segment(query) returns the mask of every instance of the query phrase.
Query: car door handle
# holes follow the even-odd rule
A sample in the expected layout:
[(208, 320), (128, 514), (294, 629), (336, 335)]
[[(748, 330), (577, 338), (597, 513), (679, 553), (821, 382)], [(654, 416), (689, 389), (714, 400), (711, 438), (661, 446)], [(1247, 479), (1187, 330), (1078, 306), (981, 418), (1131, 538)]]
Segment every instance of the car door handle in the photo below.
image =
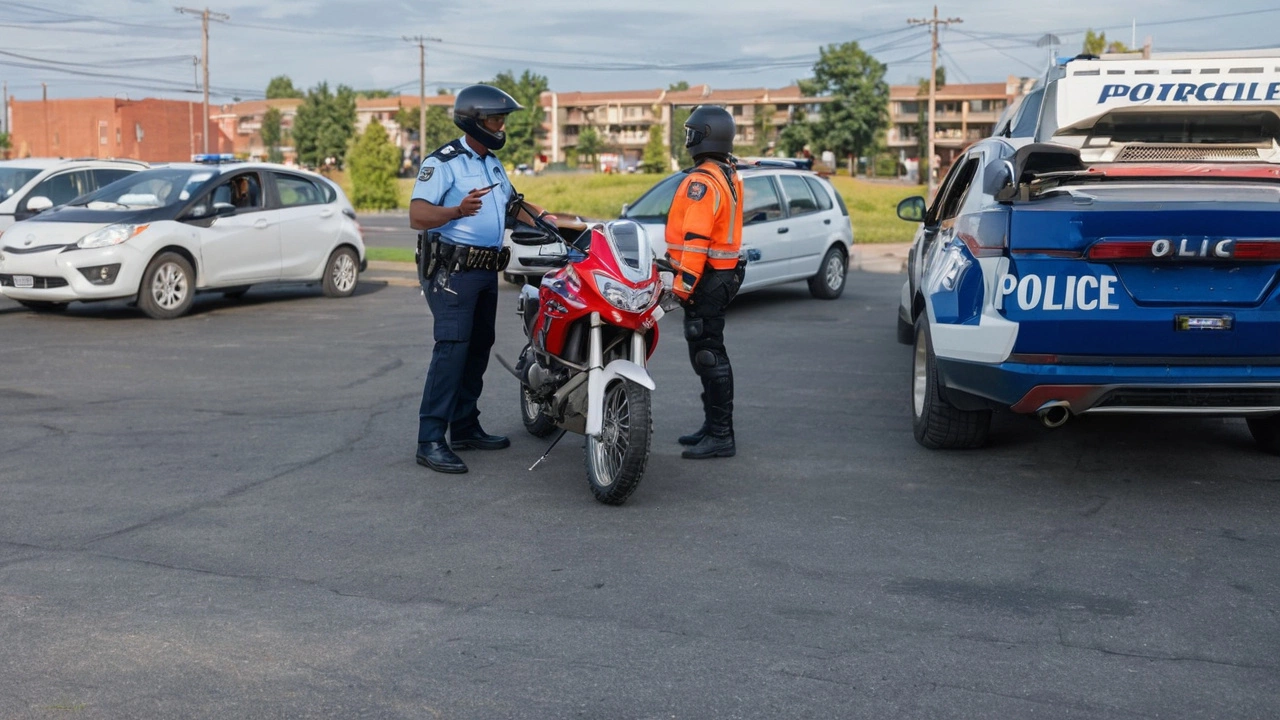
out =
[(790, 228), (784, 227), (780, 227), (777, 231), (778, 234), (784, 234), (788, 232)]
[(258, 229), (266, 229), (268, 226), (268, 220), (264, 218), (260, 218), (254, 222), (254, 227)]
[(330, 208), (324, 208), (320, 213), (321, 218), (330, 218), (333, 214), (333, 210)]
[(831, 224), (831, 219), (828, 218), (823, 220), (824, 224), (829, 225)]

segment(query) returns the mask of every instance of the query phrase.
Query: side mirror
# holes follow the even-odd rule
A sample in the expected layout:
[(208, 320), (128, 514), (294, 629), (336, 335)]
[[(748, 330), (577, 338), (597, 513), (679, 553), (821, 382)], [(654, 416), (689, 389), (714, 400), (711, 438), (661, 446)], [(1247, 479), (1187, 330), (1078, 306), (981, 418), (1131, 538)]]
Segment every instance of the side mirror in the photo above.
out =
[(629, 209), (630, 205), (629, 203), (624, 203), (621, 208), (620, 217), (626, 217)]
[(232, 215), (236, 213), (236, 207), (230, 203), (215, 202), (213, 207), (215, 215), (222, 216)]
[(919, 196), (915, 196), (902, 200), (897, 207), (897, 214), (900, 219), (912, 222), (922, 222), (924, 217), (926, 204), (924, 198)]
[(29, 212), (36, 213), (42, 212), (53, 207), (51, 199), (45, 196), (35, 196), (27, 200), (26, 207)]
[(524, 246), (538, 246), (550, 244), (560, 240), (559, 236), (552, 236), (540, 229), (525, 225), (521, 225), (511, 230), (511, 240), (514, 244)]

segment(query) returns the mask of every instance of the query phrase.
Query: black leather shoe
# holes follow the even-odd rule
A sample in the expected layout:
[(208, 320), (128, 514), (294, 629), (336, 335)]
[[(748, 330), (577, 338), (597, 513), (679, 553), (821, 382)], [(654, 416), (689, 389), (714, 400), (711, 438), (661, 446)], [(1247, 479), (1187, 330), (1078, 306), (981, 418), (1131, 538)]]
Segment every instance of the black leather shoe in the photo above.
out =
[(456, 474), (466, 473), (468, 469), (464, 462), (454, 453), (447, 442), (440, 441), (419, 444), (416, 456), (417, 463), (438, 472)]
[(720, 457), (732, 457), (737, 453), (733, 434), (725, 436), (717, 436), (708, 434), (704, 436), (700, 442), (682, 452), (682, 457), (688, 459), (706, 459)]
[(679, 444), (685, 446), (694, 446), (701, 442), (703, 438), (707, 435), (708, 429), (705, 423), (700, 429), (693, 433), (681, 436), (677, 439)]
[(463, 436), (455, 436), (451, 437), (452, 448), (459, 450), (467, 449), (490, 450), (504, 449), (510, 446), (510, 440), (504, 436), (486, 434), (482, 429), (478, 429), (474, 433)]

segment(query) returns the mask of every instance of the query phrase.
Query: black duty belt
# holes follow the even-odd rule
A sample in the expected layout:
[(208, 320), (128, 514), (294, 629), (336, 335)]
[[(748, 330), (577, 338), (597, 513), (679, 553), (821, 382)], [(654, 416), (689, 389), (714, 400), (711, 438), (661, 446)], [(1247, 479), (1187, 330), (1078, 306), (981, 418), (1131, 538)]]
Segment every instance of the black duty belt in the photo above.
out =
[(492, 271), (502, 270), (506, 266), (510, 253), (508, 248), (495, 249), (458, 245), (441, 242), (439, 245), (440, 265), (449, 269), (450, 272), (456, 272), (480, 269)]

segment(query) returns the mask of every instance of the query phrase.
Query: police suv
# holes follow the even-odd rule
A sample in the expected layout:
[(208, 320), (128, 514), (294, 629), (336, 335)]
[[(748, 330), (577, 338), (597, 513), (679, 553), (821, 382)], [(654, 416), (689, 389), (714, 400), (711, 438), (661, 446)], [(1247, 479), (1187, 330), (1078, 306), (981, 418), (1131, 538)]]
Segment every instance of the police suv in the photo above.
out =
[(900, 218), (920, 222), (909, 259), (899, 312), (899, 341), (913, 345), (912, 404), (915, 438), (929, 448), (965, 448), (984, 444), (993, 408), (1034, 415), (1051, 428), (1078, 414), (1161, 413), (1244, 417), (1259, 446), (1280, 455), (1280, 104), (1280, 49), (1259, 53), (1081, 57), (1062, 63), (998, 125), (996, 136), (974, 144), (954, 163), (931, 204), (916, 196), (899, 204)]

